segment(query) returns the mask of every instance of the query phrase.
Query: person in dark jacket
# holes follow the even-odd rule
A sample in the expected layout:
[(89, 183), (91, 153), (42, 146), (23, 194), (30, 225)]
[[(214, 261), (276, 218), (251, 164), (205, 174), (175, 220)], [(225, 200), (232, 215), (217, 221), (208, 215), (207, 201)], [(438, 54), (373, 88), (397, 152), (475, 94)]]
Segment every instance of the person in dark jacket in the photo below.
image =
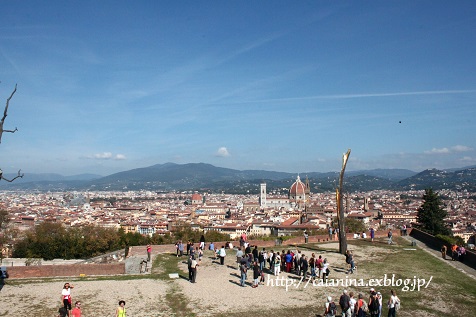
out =
[(259, 280), (261, 276), (261, 273), (258, 261), (256, 259), (253, 263), (253, 277), (254, 281), (253, 282), (253, 286), (251, 287), (255, 288), (258, 287), (259, 283)]
[(301, 271), (303, 275), (304, 281), (307, 277), (308, 268), (309, 266), (307, 256), (303, 255), (302, 255), (300, 263), (301, 267)]

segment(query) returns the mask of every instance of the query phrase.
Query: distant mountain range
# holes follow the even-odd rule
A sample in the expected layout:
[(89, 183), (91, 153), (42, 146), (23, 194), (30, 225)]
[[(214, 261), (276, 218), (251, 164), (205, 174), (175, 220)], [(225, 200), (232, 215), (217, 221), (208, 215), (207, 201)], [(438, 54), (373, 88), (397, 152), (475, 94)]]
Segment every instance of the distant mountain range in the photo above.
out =
[[(256, 170), (247, 170), (243, 171), (218, 167), (203, 163), (194, 163), (184, 164), (166, 163), (120, 172), (104, 177), (92, 174), (84, 174), (73, 176), (64, 176), (57, 174), (27, 174), (22, 178), (11, 183), (0, 181), (0, 189), (5, 190), (65, 191), (84, 190), (115, 190), (188, 191), (203, 191), (233, 193), (237, 194), (250, 193), (259, 193), (260, 183), (266, 182), (268, 191), (284, 191), (291, 186), (299, 174), (293, 173)], [(345, 190), (350, 192), (357, 191), (368, 191), (381, 189), (396, 190), (403, 190), (432, 188), (436, 190), (445, 189), (476, 191), (476, 166), (459, 169), (443, 170), (430, 169), (418, 173), (404, 169), (380, 169), (345, 172)], [(322, 173), (318, 172), (299, 173), (302, 181), (307, 177), (310, 182), (312, 192), (334, 191), (338, 184), (339, 172)], [(16, 175), (4, 175), (9, 179)]]

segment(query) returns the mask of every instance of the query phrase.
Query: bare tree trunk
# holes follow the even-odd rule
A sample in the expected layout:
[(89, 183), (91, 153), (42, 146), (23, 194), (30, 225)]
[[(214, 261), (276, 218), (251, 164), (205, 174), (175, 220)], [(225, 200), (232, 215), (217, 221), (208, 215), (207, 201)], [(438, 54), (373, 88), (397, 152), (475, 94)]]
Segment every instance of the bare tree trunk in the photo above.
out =
[(343, 188), (343, 184), (344, 174), (347, 162), (350, 155), (351, 150), (350, 149), (343, 155), (343, 159), (342, 168), (340, 174), (339, 183), (339, 187), (336, 191), (337, 215), (338, 224), (339, 232), (339, 253), (345, 254), (347, 250), (347, 243), (345, 225), (345, 220), (343, 204), (343, 193), (342, 195)]

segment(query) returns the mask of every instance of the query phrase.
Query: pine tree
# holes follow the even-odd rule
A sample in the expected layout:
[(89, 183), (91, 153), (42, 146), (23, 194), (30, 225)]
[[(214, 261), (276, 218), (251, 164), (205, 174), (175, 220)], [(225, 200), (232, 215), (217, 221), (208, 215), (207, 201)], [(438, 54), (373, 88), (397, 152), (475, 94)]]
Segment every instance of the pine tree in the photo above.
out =
[(425, 194), (423, 196), (423, 204), (419, 208), (417, 217), (422, 229), (428, 232), (433, 235), (441, 234), (446, 235), (451, 235), (451, 230), (445, 226), (444, 218), (447, 216), (447, 212), (441, 207), (441, 201), (437, 193), (435, 193), (431, 188), (425, 190)]

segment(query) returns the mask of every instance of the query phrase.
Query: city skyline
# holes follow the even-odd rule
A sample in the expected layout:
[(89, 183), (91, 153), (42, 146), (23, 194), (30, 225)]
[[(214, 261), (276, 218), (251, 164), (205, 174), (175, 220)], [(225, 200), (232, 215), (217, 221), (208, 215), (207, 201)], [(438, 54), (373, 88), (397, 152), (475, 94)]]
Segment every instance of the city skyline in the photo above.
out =
[(170, 162), (181, 164), (201, 162), (239, 170), (263, 170), (289, 172), (324, 172), (340, 170), (343, 152), (352, 149), (347, 171), (397, 167), (418, 172), (428, 168), (456, 168), (476, 165), (475, 117), (476, 113), (475, 3), (467, 0), (449, 4), (442, 1), (379, 3), (345, 1), (298, 3), (282, 1), (207, 2), (125, 1), (80, 2), (47, 1), (49, 6), (33, 1), (3, 3), (0, 25), (0, 98), (4, 105), (17, 83), (18, 88), (10, 103), (4, 129), (19, 129), (13, 134), (4, 132), (0, 146), (0, 167), (4, 173), (58, 173), (64, 175), (91, 173), (103, 175)]

